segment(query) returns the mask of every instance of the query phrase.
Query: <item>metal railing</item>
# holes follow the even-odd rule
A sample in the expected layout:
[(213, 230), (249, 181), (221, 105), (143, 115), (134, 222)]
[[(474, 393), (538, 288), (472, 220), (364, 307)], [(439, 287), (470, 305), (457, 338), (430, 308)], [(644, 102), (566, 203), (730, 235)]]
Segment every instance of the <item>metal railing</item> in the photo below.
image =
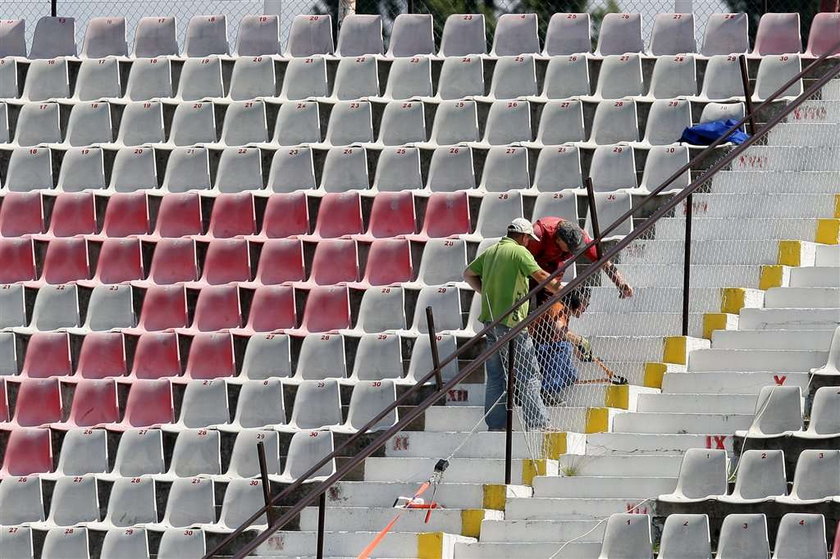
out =
[[(498, 338), (497, 342), (483, 351), (452, 378), (441, 385), (420, 403), (406, 411), (398, 422), (377, 435), (375, 439), (348, 459), (332, 474), (296, 503), (253, 540), (235, 553), (236, 558), (245, 557), (317, 499), (321, 499), (323, 508), (323, 495), (333, 484), (340, 480), (443, 397), (469, 375), (479, 370), (487, 360), (501, 350), (560, 298), (575, 289), (601, 269), (604, 264), (618, 254), (629, 244), (638, 238), (745, 150), (766, 136), (769, 131), (840, 73), (840, 63), (830, 68), (744, 142), (733, 149), (665, 203), (661, 205), (642, 223), (601, 255), (599, 259), (535, 309), (522, 321)], [(649, 203), (687, 171), (693, 169), (726, 141), (729, 135), (745, 124), (753, 115), (747, 114), (717, 139), (611, 224), (523, 297), (449, 356), (438, 363), (414, 385), (325, 457), (320, 460), (294, 482), (286, 487), (205, 555), (205, 559), (216, 556), (238, 536), (283, 499), (299, 488), (325, 465), (341, 455), (342, 451), (363, 436), (370, 434), (372, 428), (398, 407), (403, 405), (428, 382), (440, 376), (443, 367), (462, 356), (482, 339), (486, 333), (505, 319), (521, 305), (527, 302), (593, 246), (599, 246), (605, 237)], [(755, 113), (760, 111), (775, 101), (790, 87), (807, 75), (829, 57), (825, 54), (814, 60), (755, 108)], [(840, 49), (839, 41), (828, 53)], [(323, 522), (319, 522), (319, 531), (323, 533)], [(505, 462), (511, 461), (509, 451)]]

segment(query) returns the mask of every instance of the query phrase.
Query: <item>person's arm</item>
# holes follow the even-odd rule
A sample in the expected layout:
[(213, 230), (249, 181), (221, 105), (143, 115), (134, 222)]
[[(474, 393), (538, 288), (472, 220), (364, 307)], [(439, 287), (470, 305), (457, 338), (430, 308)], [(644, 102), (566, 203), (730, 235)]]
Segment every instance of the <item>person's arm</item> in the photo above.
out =
[(480, 294), (482, 291), (482, 284), (481, 277), (469, 267), (464, 270), (463, 277), (465, 281), (475, 292)]
[[(540, 268), (529, 276), (539, 283), (540, 283), (549, 277), (550, 274), (541, 268)], [(550, 293), (555, 293), (561, 289), (561, 283), (556, 279), (552, 279), (546, 286), (546, 288)]]
[(604, 272), (613, 283), (619, 291), (619, 298), (628, 298), (633, 296), (633, 289), (624, 279), (622, 275), (611, 261), (608, 260), (603, 267)]

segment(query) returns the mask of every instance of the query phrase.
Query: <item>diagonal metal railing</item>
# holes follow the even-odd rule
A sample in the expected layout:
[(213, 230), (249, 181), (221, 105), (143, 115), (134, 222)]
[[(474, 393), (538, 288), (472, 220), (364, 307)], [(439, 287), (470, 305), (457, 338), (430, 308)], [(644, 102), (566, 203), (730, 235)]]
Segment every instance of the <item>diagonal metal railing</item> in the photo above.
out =
[[(235, 558), (243, 558), (252, 552), (330, 488), (412, 422), (467, 377), (481, 368), (488, 359), (507, 346), (511, 339), (541, 316), (547, 309), (565, 295), (583, 284), (629, 244), (640, 237), (717, 173), (725, 168), (744, 151), (764, 138), (772, 129), (804, 102), (812, 97), (829, 81), (840, 75), (840, 64), (833, 64), (805, 90), (771, 118), (743, 143), (734, 148), (664, 204), (660, 205), (642, 224), (601, 254), (599, 259), (535, 309), (523, 320), (498, 339), (496, 343), (487, 348), (449, 380), (422, 401), (405, 412), (397, 423), (383, 431), (326, 479), (317, 484), (313, 490), (293, 505), (266, 529), (234, 554)], [(740, 128), (758, 113), (778, 100), (787, 90), (824, 63), (832, 52), (840, 52), (840, 40), (831, 49), (811, 62), (796, 75), (781, 86), (751, 112), (747, 114), (723, 134), (617, 219), (561, 266), (493, 321), (446, 358), (370, 421), (278, 494), (272, 497), (271, 502), (257, 511), (205, 555), (205, 559), (215, 557), (238, 536), (283, 499), (302, 486), (307, 480), (363, 436), (368, 435), (377, 424), (399, 406), (403, 405), (427, 383), (439, 375), (446, 365), (464, 355), (482, 340), (486, 333), (499, 324), (521, 305), (527, 302), (555, 278), (559, 276), (593, 246), (598, 245), (622, 223), (653, 201), (685, 172), (695, 168), (727, 141), (729, 135)]]

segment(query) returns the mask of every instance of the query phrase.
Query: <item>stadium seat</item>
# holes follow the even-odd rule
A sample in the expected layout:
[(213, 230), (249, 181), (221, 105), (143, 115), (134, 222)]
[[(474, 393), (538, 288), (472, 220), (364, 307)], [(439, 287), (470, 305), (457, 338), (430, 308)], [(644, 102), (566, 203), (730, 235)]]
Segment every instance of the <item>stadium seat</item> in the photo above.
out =
[(80, 65), (72, 100), (82, 102), (89, 102), (109, 98), (113, 99), (122, 97), (121, 84), (117, 58), (108, 58), (83, 60)]
[(394, 59), (388, 74), (388, 79), (383, 96), (377, 99), (383, 101), (404, 100), (416, 98), (427, 98), (432, 96), (431, 61), (429, 56), (418, 56), (416, 57)]
[(44, 232), (44, 211), (41, 192), (9, 192), (4, 195), (0, 212), (0, 236), (8, 238), (40, 233)]
[(169, 142), (172, 146), (191, 146), (197, 144), (213, 143), (217, 142), (215, 120), (213, 103), (206, 101), (195, 103), (188, 102), (177, 105), (172, 120)]
[(5, 19), (0, 26), (0, 58), (13, 57), (26, 57), (25, 24), (25, 19)]
[[(490, 194), (482, 198), (474, 234), (466, 236), (468, 240), (480, 241), (483, 237), (497, 237), (504, 236), (508, 225), (515, 218), (524, 216), (522, 196), (519, 192), (513, 191), (506, 193)], [(427, 206), (427, 216), (429, 211)]]
[(558, 100), (569, 101), (573, 97), (590, 95), (590, 86), (587, 60), (585, 56), (576, 54), (567, 56), (555, 56), (549, 60), (545, 75), (543, 89), (540, 97), (535, 101)]
[(550, 100), (544, 105), (539, 124), (535, 146), (553, 146), (573, 142), (585, 142), (585, 132), (583, 108), (583, 103), (577, 99), (571, 99), (566, 101)]
[(557, 192), (567, 189), (576, 189), (581, 188), (583, 183), (579, 148), (566, 145), (542, 149), (538, 158), (534, 174), (533, 187), (540, 192)]
[(60, 424), (54, 424), (53, 427), (64, 429), (78, 427), (91, 427), (105, 423), (116, 423), (119, 419), (116, 382), (112, 379), (85, 379), (78, 382), (73, 396), (73, 401), (67, 421)]
[[(753, 100), (757, 102), (763, 101), (768, 98), (782, 86), (801, 72), (801, 61), (798, 54), (767, 56), (763, 57), (759, 65), (753, 96)], [(802, 93), (802, 81), (800, 80), (782, 93), (777, 99), (787, 98), (791, 99), (798, 96)]]
[(822, 438), (831, 438), (840, 435), (840, 417), (836, 410), (840, 410), (837, 406), (840, 396), (840, 392), (829, 386), (818, 388), (814, 395), (810, 416), (810, 419), (807, 430), (803, 432), (794, 432), (793, 435), (797, 437), (817, 439)]
[(472, 149), (466, 146), (457, 147), (439, 147), (433, 151), (428, 173), (427, 188), (432, 192), (454, 192), (460, 190), (470, 190), (476, 188), (476, 183), (473, 165), (473, 158)]
[(293, 58), (309, 57), (315, 55), (333, 54), (334, 50), (332, 28), (332, 18), (328, 15), (295, 15), (289, 33), (285, 56)]
[[(333, 452), (334, 448), (333, 434), (329, 431), (298, 431), (292, 436), (286, 459), (286, 464), (282, 475), (275, 479), (282, 483), (292, 483), (300, 478), (321, 460)], [(336, 466), (334, 459), (325, 464), (313, 474), (306, 478), (307, 482), (321, 481), (335, 472)]]
[(136, 379), (131, 384), (123, 418), (119, 424), (108, 426), (115, 430), (124, 430), (132, 428), (139, 428), (152, 427), (173, 422), (173, 406), (172, 391), (170, 381), (166, 379)]
[(594, 96), (597, 99), (613, 100), (628, 97), (641, 96), (643, 92), (643, 83), (641, 57), (638, 53), (605, 56), (602, 62)]
[(574, 191), (562, 190), (558, 192), (541, 192), (536, 199), (532, 216), (533, 221), (548, 216), (557, 216), (573, 223), (578, 223), (579, 219), (578, 214), (576, 197)]
[(298, 359), (294, 380), (321, 380), (329, 378), (347, 378), (346, 369), (344, 336), (337, 334), (308, 334), (303, 339)]
[(322, 198), (314, 231), (311, 236), (304, 236), (304, 240), (319, 240), (323, 238), (335, 238), (347, 235), (363, 233), (363, 227), (361, 211), (361, 201), (358, 192), (344, 192), (342, 193), (328, 193)]
[(600, 145), (595, 150), (592, 159), (590, 174), (595, 192), (608, 192), (619, 190), (637, 188), (635, 154), (633, 147), (625, 145)]
[(88, 192), (80, 193), (63, 193), (55, 197), (55, 201), (52, 210), (49, 228), (47, 232), (47, 237), (73, 237), (78, 235), (93, 234), (97, 233), (96, 213), (93, 193)]
[(63, 58), (54, 58), (49, 60), (31, 60), (21, 96), (21, 100), (28, 102), (41, 102), (51, 100), (70, 98), (70, 94), (67, 59)]
[(75, 18), (69, 17), (52, 17), (44, 16), (39, 19), (36, 25), (32, 39), (29, 55), (29, 59), (51, 59), (64, 56), (76, 56), (75, 31)]
[[(615, 223), (617, 219), (630, 210), (632, 206), (631, 193), (626, 192), (599, 192), (595, 193), (595, 202), (601, 233), (605, 232), (607, 228)], [(614, 240), (630, 233), (633, 229), (632, 218), (627, 218), (612, 231), (608, 236), (604, 237), (605, 240)], [(586, 217), (585, 230), (593, 239), (592, 224), (592, 216), (588, 213)]]
[(458, 331), (462, 329), (461, 307), (458, 287), (427, 286), (420, 290), (415, 308), (414, 316), (411, 327), (412, 331), (425, 334), (429, 332), (425, 311), (426, 307), (431, 307), (434, 314), (434, 319), (436, 330), (441, 332), (448, 331)]
[(94, 17), (88, 21), (80, 54), (82, 58), (100, 59), (111, 56), (128, 56), (128, 50), (126, 38), (125, 17)]
[(189, 287), (219, 286), (233, 282), (248, 282), (251, 278), (251, 264), (248, 243), (243, 239), (225, 238), (221, 239), (215, 239), (210, 242), (207, 249), (202, 274), (197, 283)]
[(595, 54), (599, 56), (620, 55), (628, 53), (641, 53), (645, 50), (641, 34), (641, 15), (637, 13), (608, 13), (603, 18), (599, 32), (598, 43)]
[(104, 169), (103, 150), (98, 147), (79, 147), (71, 148), (64, 152), (61, 168), (55, 190), (66, 192), (78, 192), (86, 190), (101, 190), (106, 188)]
[[(334, 431), (344, 433), (355, 433), (372, 420), (389, 405), (396, 401), (396, 386), (392, 378), (374, 381), (361, 381), (354, 385), (349, 407), (347, 419), (343, 425), (331, 429)], [(395, 407), (391, 412), (370, 428), (368, 432), (382, 431), (394, 425), (399, 421), (397, 409)]]
[(762, 514), (730, 514), (725, 517), (721, 528), (716, 557), (722, 559), (765, 559), (770, 556), (766, 516)]
[(392, 101), (387, 104), (383, 112), (377, 146), (401, 146), (407, 144), (421, 143), (426, 141), (426, 132), (423, 102)]
[(402, 355), (400, 337), (394, 334), (371, 333), (361, 336), (356, 352), (353, 369), (350, 378), (355, 381), (377, 381), (385, 379), (401, 379), (403, 375)]
[(43, 271), (40, 282), (55, 285), (64, 284), (81, 280), (85, 280), (91, 278), (87, 242), (82, 238), (75, 237), (73, 238), (52, 238), (49, 242), (43, 261)]
[(467, 249), (465, 240), (451, 239), (430, 239), (423, 248), (423, 254), (418, 273), (417, 282), (426, 285), (439, 285), (462, 282), (462, 274), (467, 265)]
[(121, 332), (92, 332), (87, 334), (82, 342), (78, 358), (78, 363), (76, 367), (75, 378), (86, 379), (102, 379), (110, 377), (121, 377), (127, 374), (127, 368), (124, 336)]
[(736, 436), (748, 437), (752, 439), (775, 438), (788, 435), (790, 431), (802, 431), (802, 396), (800, 386), (764, 386), (757, 397), (755, 410), (756, 418), (751, 425), (749, 430), (736, 430)]
[(252, 299), (251, 308), (247, 323), (243, 329), (234, 329), (233, 334), (249, 334), (267, 332), (273, 332), (296, 327), (296, 312), (293, 289), (289, 286), (265, 285), (256, 290)]
[[(10, 376), (17, 375), (19, 370), (18, 366), (17, 347), (16, 338), (14, 332), (2, 332), (0, 335), (0, 375), (5, 376)], [(0, 379), (0, 423), (9, 421), (9, 409), (6, 391), (5, 380)]]
[(414, 204), (414, 195), (410, 192), (386, 192), (378, 194), (374, 199), (371, 210), (368, 229), (364, 235), (355, 237), (359, 240), (371, 241), (375, 239), (399, 237), (416, 233), (416, 220)]
[(318, 242), (314, 252), (311, 268), (311, 272), (307, 281), (296, 286), (304, 288), (321, 285), (328, 286), (359, 281), (359, 258), (356, 240), (346, 239), (326, 239)]
[(72, 372), (70, 345), (69, 335), (64, 332), (34, 332), (28, 341), (26, 354), (20, 374), (21, 378), (44, 378), (60, 376), (69, 376)]
[(492, 146), (488, 152), (484, 164), (482, 179), (479, 185), (479, 191), (488, 192), (505, 192), (511, 190), (528, 190), (531, 185), (528, 162), (528, 150), (520, 147), (514, 147)]
[(190, 353), (186, 364), (184, 376), (176, 380), (201, 380), (235, 376), (236, 367), (234, 362), (233, 339), (230, 333), (222, 332), (200, 332), (193, 337), (190, 349)]
[(104, 528), (112, 526), (122, 528), (144, 523), (157, 523), (157, 504), (155, 494), (155, 481), (148, 477), (120, 477), (115, 480), (112, 487), (106, 514), (102, 524)]
[(592, 122), (592, 129), (589, 140), (589, 146), (609, 145), (624, 142), (637, 142), (639, 138), (637, 119), (637, 109), (636, 102), (631, 99), (622, 99), (620, 100), (605, 100), (598, 103)]
[(214, 481), (198, 477), (182, 477), (174, 480), (171, 486), (161, 525), (170, 528), (187, 528), (205, 524), (213, 524), (216, 519), (216, 513), (214, 489)]
[[(65, 433), (55, 473), (48, 476), (80, 476), (88, 474), (105, 474), (108, 469), (107, 432), (103, 429), (70, 429)], [(49, 477), (45, 475), (41, 477)]]
[[(66, 285), (44, 285), (38, 290), (28, 330), (47, 331), (76, 327), (80, 324), (77, 286), (72, 284)], [(23, 290), (21, 285), (18, 294), (12, 289), (2, 291), (11, 291), (8, 301), (9, 322), (14, 321), (17, 311), (23, 316), (23, 305), (19, 309), (15, 304), (23, 302)], [(4, 301), (4, 312), (5, 310), (6, 301)]]
[(210, 56), (205, 58), (187, 58), (183, 64), (177, 93), (175, 97), (178, 101), (196, 101), (211, 98), (220, 98), (224, 96), (224, 89), (222, 81), (222, 68), (221, 59), (217, 56)]
[(538, 90), (535, 59), (531, 53), (513, 56), (501, 56), (496, 62), (491, 81), (489, 95), (481, 100), (493, 101), (500, 100), (511, 100), (527, 96), (537, 96)]
[(673, 99), (669, 100), (659, 99), (654, 101), (648, 114), (646, 127), (642, 145), (659, 146), (664, 146), (677, 143), (681, 138), (684, 130), (692, 125), (690, 101), (683, 99)]
[(273, 193), (268, 199), (263, 219), (262, 228), (258, 236), (251, 237), (255, 240), (279, 239), (308, 234), (309, 230), (309, 213), (306, 196), (302, 193)]
[(744, 89), (741, 77), (739, 59), (734, 55), (716, 55), (709, 58), (700, 94), (697, 99), (704, 101), (719, 101), (744, 97)]
[(123, 112), (116, 142), (116, 146), (139, 146), (151, 143), (164, 143), (165, 137), (163, 111), (163, 104), (159, 101), (134, 101), (127, 104)]
[(787, 513), (781, 519), (775, 542), (773, 558), (778, 559), (800, 555), (804, 557), (821, 557), (828, 554), (826, 539), (825, 517), (821, 514)]
[(6, 192), (27, 192), (35, 190), (50, 189), (53, 185), (52, 177), (51, 152), (50, 148), (14, 148), (8, 163), (6, 179), (4, 185)]
[(335, 104), (331, 112), (324, 142), (324, 147), (339, 146), (347, 146), (353, 144), (373, 142), (372, 108), (369, 101), (340, 101)]
[(615, 557), (631, 557), (640, 559), (653, 558), (650, 522), (650, 516), (646, 514), (617, 513), (610, 516), (607, 522), (599, 559), (609, 559)]
[(149, 539), (145, 528), (140, 528), (135, 527), (126, 529), (111, 529), (107, 531), (102, 543), (101, 554), (102, 559), (116, 558), (117, 557), (128, 559), (147, 559), (149, 556)]
[(336, 71), (331, 95), (328, 101), (341, 101), (356, 100), (378, 96), (379, 92), (378, 66), (376, 57), (363, 55), (355, 57), (345, 57), (340, 59)]
[(163, 532), (160, 541), (157, 555), (158, 559), (178, 559), (198, 557), (202, 557), (206, 552), (205, 533), (200, 529), (191, 529), (187, 530), (179, 529), (168, 529)]
[[(164, 377), (172, 377), (180, 375), (182, 371), (180, 357), (178, 338), (174, 332), (147, 332), (140, 334), (137, 342), (133, 364), (130, 375), (131, 379), (156, 379)], [(154, 290), (173, 291), (168, 287), (151, 288), (146, 296), (147, 300)], [(184, 297), (183, 290), (177, 290), (180, 297)], [(186, 322), (185, 300), (183, 321)]]
[(302, 242), (295, 239), (279, 238), (267, 240), (262, 246), (260, 257), (255, 279), (256, 284), (269, 285), (275, 285), (290, 282), (300, 282), (305, 281), (305, 272)]
[(6, 478), (10, 476), (28, 476), (34, 474), (51, 472), (53, 465), (52, 445), (50, 441), (50, 430), (21, 427), (11, 430), (6, 445), (6, 451), (3, 457), (3, 466), (0, 470), (0, 479)]
[(227, 382), (254, 380), (266, 380), (274, 377), (285, 378), (291, 376), (291, 354), (289, 338), (285, 334), (257, 334), (250, 337), (243, 357), (242, 368), (240, 376)]
[(469, 205), (466, 192), (434, 192), (429, 198), (426, 208), (423, 226), (419, 234), (411, 237), (411, 240), (425, 241), (430, 238), (439, 238), (471, 233)]
[(504, 14), (498, 17), (495, 30), (493, 43), (490, 55), (495, 57), (504, 56), (516, 56), (524, 54), (538, 54), (540, 50), (537, 15), (532, 13), (522, 14)]
[(91, 522), (96, 522), (100, 521), (99, 512), (99, 498), (97, 488), (97, 480), (92, 476), (61, 477), (57, 479), (53, 489), (49, 514), (45, 522), (45, 526), (69, 527)]
[[(207, 190), (211, 189), (209, 165), (209, 152), (205, 147), (197, 146), (195, 147), (177, 147), (170, 152), (162, 187), (163, 191), (169, 193), (181, 193), (193, 190)], [(192, 196), (177, 198), (185, 203), (189, 200), (198, 200), (197, 194)], [(165, 196), (160, 208), (167, 205), (166, 200), (172, 196)], [(191, 214), (188, 222), (192, 224), (194, 218)], [(197, 231), (193, 228), (194, 234), (200, 233), (200, 227)]]
[(748, 15), (744, 13), (713, 13), (707, 19), (701, 54), (708, 57), (719, 55), (741, 54), (747, 52), (749, 48), (748, 27)]
[[(831, 48), (835, 45), (837, 35), (840, 30), (840, 18), (833, 14), (829, 13), (816, 13), (812, 21), (805, 56), (815, 58), (829, 52)], [(835, 54), (839, 51), (837, 51), (829, 54)]]
[(711, 555), (711, 549), (709, 519), (706, 514), (669, 514), (665, 519), (658, 557), (660, 559), (708, 559)]
[(227, 239), (255, 234), (256, 222), (254, 200), (250, 191), (241, 193), (223, 193), (216, 197), (208, 228), (207, 237), (218, 239)]
[(747, 450), (742, 453), (739, 465), (739, 470), (734, 489), (731, 495), (716, 497), (721, 502), (738, 504), (766, 502), (776, 497), (787, 495), (787, 485), (785, 475), (784, 454), (782, 450)]
[[(484, 75), (482, 58), (478, 56), (470, 56), (468, 57), (448, 57), (443, 61), (439, 77), (436, 97), (429, 100), (436, 102), (453, 102), (464, 98), (484, 95)], [(453, 103), (445, 103), (449, 108), (449, 112), (455, 112), (452, 108)]]
[(155, 162), (155, 150), (149, 146), (144, 148), (123, 148), (118, 151), (113, 163), (109, 190), (113, 192), (134, 192), (139, 190), (156, 189), (158, 185), (157, 172)]
[(380, 15), (354, 14), (347, 14), (342, 21), (336, 48), (336, 56), (343, 57), (359, 57), (367, 55), (380, 55), (384, 53), (382, 30), (382, 19)]
[(50, 528), (46, 533), (43, 543), (41, 555), (42, 559), (90, 559), (87, 527), (63, 528)]
[(229, 47), (227, 37), (226, 15), (197, 15), (190, 18), (187, 29), (184, 53), (186, 57), (207, 57), (213, 55), (229, 55)]
[(176, 285), (150, 285), (146, 292), (137, 328), (139, 332), (148, 331), (159, 331), (174, 328), (182, 328), (187, 326), (187, 306), (185, 290), (182, 284)]
[(752, 52), (752, 56), (762, 56), (802, 53), (802, 41), (800, 35), (800, 13), (764, 13), (759, 22), (756, 34), (754, 48)]
[[(171, 64), (170, 59), (164, 56), (159, 58), (136, 58), (132, 64), (126, 87), (125, 100), (132, 102), (149, 101), (155, 99), (174, 97)], [(173, 40), (174, 38), (174, 17), (173, 19)]]
[(440, 49), (438, 55), (442, 57), (462, 57), (472, 55), (481, 55), (486, 54), (487, 47), (485, 31), (485, 22), (483, 14), (451, 14), (446, 19), (441, 36)]
[[(246, 101), (254, 99), (277, 96), (274, 60), (268, 56), (258, 55), (260, 56), (239, 56), (235, 60), (231, 76), (228, 97), (231, 101)], [(273, 20), (276, 27), (276, 16), (244, 16), (248, 18), (267, 17)], [(252, 47), (261, 51), (263, 47), (256, 44)], [(240, 40), (244, 29), (240, 26)]]
[[(235, 478), (253, 478), (261, 475), (257, 453), (254, 451), (259, 441), (265, 445), (265, 451), (267, 459), (267, 472), (271, 475), (279, 475), (279, 439), (277, 431), (271, 430), (243, 429), (238, 432), (231, 454), (229, 468), (222, 479), (230, 479), (232, 484), (239, 480)], [(224, 509), (222, 514), (224, 518)]]
[(163, 476), (156, 476), (161, 480), (170, 480), (180, 478), (189, 478), (197, 476), (221, 475), (220, 446), (220, 432), (216, 430), (209, 430), (205, 429), (193, 430), (186, 429), (179, 432), (176, 439), (169, 471)]
[[(320, 183), (322, 192), (333, 193), (343, 193), (353, 190), (367, 190), (369, 186), (367, 151), (362, 147), (334, 147), (328, 150), (323, 165), (323, 170)], [(288, 181), (292, 177), (287, 177)]]
[[(57, 378), (23, 378), (20, 383), (15, 406), (15, 411), (11, 421), (12, 426), (29, 427), (46, 426), (61, 420), (63, 408), (60, 393), (59, 382)], [(7, 449), (7, 457), (12, 445), (10, 438)], [(52, 461), (50, 461), (50, 467), (47, 471), (52, 471)], [(18, 474), (11, 473), (11, 475), (27, 475), (26, 473)]]
[[(250, 101), (235, 101), (228, 105), (221, 136), (221, 144), (229, 146), (243, 146), (261, 142), (266, 142), (268, 138), (265, 105), (262, 100), (254, 100)], [(254, 151), (259, 152), (251, 148), (249, 152)], [(240, 148), (237, 153), (244, 149)], [(260, 187), (262, 182), (260, 179)]]
[[(283, 101), (295, 101), (313, 98), (320, 98), (328, 96), (328, 87), (326, 62), (323, 56), (315, 56), (304, 58), (292, 58), (287, 65), (282, 84), (279, 99)], [(296, 145), (292, 143), (287, 145)]]
[(591, 52), (590, 14), (586, 13), (556, 13), (551, 16), (548, 25), (545, 40), (545, 47), (542, 54), (547, 57), (563, 56)]
[(236, 44), (237, 61), (255, 57), (267, 57), (264, 59), (270, 61), (269, 56), (280, 54), (280, 44), (279, 40), (280, 30), (280, 19), (278, 15), (267, 15), (245, 15), (240, 19)]
[(195, 241), (189, 238), (163, 238), (157, 243), (149, 272), (148, 280), (141, 285), (169, 285), (181, 282), (197, 281), (199, 273)]
[[(211, 529), (222, 533), (231, 532), (251, 517), (255, 511), (261, 508), (265, 502), (261, 479), (234, 479), (228, 484), (223, 501), (219, 521)], [(251, 526), (255, 529), (266, 529), (268, 524), (266, 515), (261, 515)]]
[(273, 425), (286, 423), (286, 416), (283, 395), (283, 385), (279, 379), (273, 378), (272, 379), (244, 381), (240, 390), (236, 412), (230, 427), (235, 430), (253, 428), (269, 428)]
[(530, 105), (527, 101), (494, 101), (491, 106), (487, 118), (483, 138), (480, 146), (485, 147), (531, 141), (533, 137), (531, 128)]
[(140, 59), (149, 59), (162, 56), (178, 56), (179, 50), (176, 35), (176, 17), (142, 17), (138, 23), (135, 34), (134, 51), (135, 62)]
[[(27, 473), (16, 479), (12, 477), (4, 478), (15, 483), (0, 483), (0, 522), (4, 527), (33, 522), (40, 522), (44, 520), (44, 506), (42, 492), (42, 479), (38, 476), (31, 476)], [(19, 443), (22, 434), (30, 434), (26, 432), (41, 432), (49, 435), (49, 430), (15, 430), (10, 433), (10, 439), (15, 439)]]
[(677, 101), (676, 97), (691, 96), (697, 95), (696, 63), (694, 55), (659, 56), (654, 65), (648, 97), (659, 100), (667, 99)]
[(231, 421), (228, 407), (228, 395), (227, 386), (224, 380), (212, 380), (194, 381), (186, 383), (178, 421), (171, 426), (165, 428), (174, 430), (206, 428), (227, 424)]
[(367, 289), (362, 297), (358, 313), (358, 318), (354, 330), (349, 332), (358, 335), (366, 333), (377, 333), (389, 331), (403, 331), (406, 327), (404, 289), (398, 285), (393, 287), (374, 287)]
[(79, 333), (93, 331), (107, 331), (116, 329), (131, 328), (135, 327), (135, 320), (132, 288), (129, 284), (117, 285), (107, 285), (101, 284), (95, 286), (91, 292), (86, 319)]
[[(106, 238), (106, 245), (108, 240), (121, 243), (129, 240), (123, 238), (138, 235), (146, 235), (150, 232), (149, 211), (147, 204), (147, 196), (145, 192), (136, 192), (134, 193), (117, 193), (110, 196), (108, 202), (103, 221), (102, 236)], [(105, 281), (102, 283), (120, 283), (120, 281)]]
[(823, 502), (840, 493), (840, 450), (802, 450), (798, 457), (790, 495), (777, 497), (775, 501), (783, 504), (796, 506)]
[[(268, 178), (267, 187), (268, 192), (274, 194), (281, 193), (286, 194), (304, 190), (313, 190), (317, 188), (316, 184), (312, 151), (307, 147), (297, 147), (290, 149), (279, 149), (274, 153)], [(309, 139), (319, 140), (317, 124), (314, 131), (316, 135)], [(276, 196), (269, 196), (269, 204)], [(318, 107), (313, 102), (311, 106)], [(364, 152), (362, 148), (356, 150)], [(283, 107), (290, 105), (286, 103)], [(317, 117), (317, 110), (314, 115)]]
[(387, 147), (381, 151), (377, 163), (376, 172), (373, 183), (373, 190), (380, 192), (393, 192), (407, 190), (423, 190), (423, 184), (421, 169), (420, 149), (414, 147)]
[(653, 146), (648, 152), (642, 179), (639, 186), (643, 191), (650, 192), (656, 189), (675, 173), (684, 167), (687, 169), (663, 191), (667, 193), (681, 190), (690, 184), (690, 171), (688, 167), (690, 157), (688, 146)]
[(693, 13), (659, 13), (655, 15), (649, 51), (651, 55), (659, 57), (689, 54), (696, 52), (696, 45)]
[(0, 284), (9, 284), (24, 281), (36, 281), (37, 273), (35, 262), (34, 245), (32, 240), (28, 238), (0, 238), (0, 261), (4, 262), (0, 273)]
[(739, 102), (735, 103), (708, 103), (702, 110), (699, 123), (710, 122), (710, 121), (731, 119), (738, 120), (742, 119), (745, 115), (745, 110), (744, 103)]
[[(57, 103), (53, 102), (36, 103), (28, 102), (22, 106), (18, 116), (15, 135), (13, 143), (24, 147), (34, 146), (47, 143), (54, 144), (61, 143), (62, 139), (59, 122), (59, 108)], [(13, 191), (11, 177), (7, 175), (6, 188)], [(49, 154), (49, 149), (39, 147), (38, 152)], [(21, 151), (18, 147), (13, 153), (13, 159)], [(11, 176), (12, 166), (10, 161), (9, 174)], [(28, 154), (32, 150), (25, 150)], [(32, 156), (37, 155), (32, 152)]]
[[(0, 100), (17, 99), (20, 93), (18, 85), (18, 77), (17, 60), (10, 58), (0, 58)], [(3, 115), (2, 130), (0, 130), (0, 143), (8, 143), (9, 139), (8, 132), (7, 110), (4, 102), (2, 107)]]
[(404, 239), (386, 239), (375, 239), (370, 245), (367, 257), (364, 276), (358, 287), (380, 286), (396, 284), (411, 281), (413, 274), (413, 267), (409, 241)]
[(465, 142), (474, 142), (479, 140), (479, 133), (476, 101), (471, 100), (442, 101), (436, 111), (430, 139), (430, 147), (448, 146)]
[(121, 478), (128, 478), (141, 476), (162, 474), (164, 470), (163, 443), (162, 433), (160, 429), (128, 428), (121, 434), (112, 472), (101, 477), (107, 480), (115, 480)]
[(341, 404), (338, 381), (334, 379), (326, 379), (321, 381), (302, 381), (298, 387), (289, 424), (290, 428), (298, 430), (328, 428), (342, 423)]
[(390, 58), (413, 57), (419, 55), (434, 54), (435, 48), (435, 43), (433, 31), (433, 17), (428, 14), (412, 14), (405, 13), (397, 15), (393, 22), (389, 44), (386, 54)]

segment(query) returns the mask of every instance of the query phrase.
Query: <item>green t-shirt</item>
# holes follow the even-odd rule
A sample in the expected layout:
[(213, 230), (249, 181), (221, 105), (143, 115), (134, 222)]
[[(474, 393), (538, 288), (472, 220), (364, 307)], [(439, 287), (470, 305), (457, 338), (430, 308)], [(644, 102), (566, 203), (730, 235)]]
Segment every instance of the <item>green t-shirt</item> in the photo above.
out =
[[(469, 264), (469, 268), (482, 278), (482, 307), (479, 321), (489, 322), (502, 314), (529, 291), (528, 278), (540, 269), (533, 256), (528, 250), (509, 237), (505, 237), (496, 244), (490, 247)], [(502, 323), (510, 327), (522, 321), (528, 315), (529, 305), (526, 301), (506, 318)]]

